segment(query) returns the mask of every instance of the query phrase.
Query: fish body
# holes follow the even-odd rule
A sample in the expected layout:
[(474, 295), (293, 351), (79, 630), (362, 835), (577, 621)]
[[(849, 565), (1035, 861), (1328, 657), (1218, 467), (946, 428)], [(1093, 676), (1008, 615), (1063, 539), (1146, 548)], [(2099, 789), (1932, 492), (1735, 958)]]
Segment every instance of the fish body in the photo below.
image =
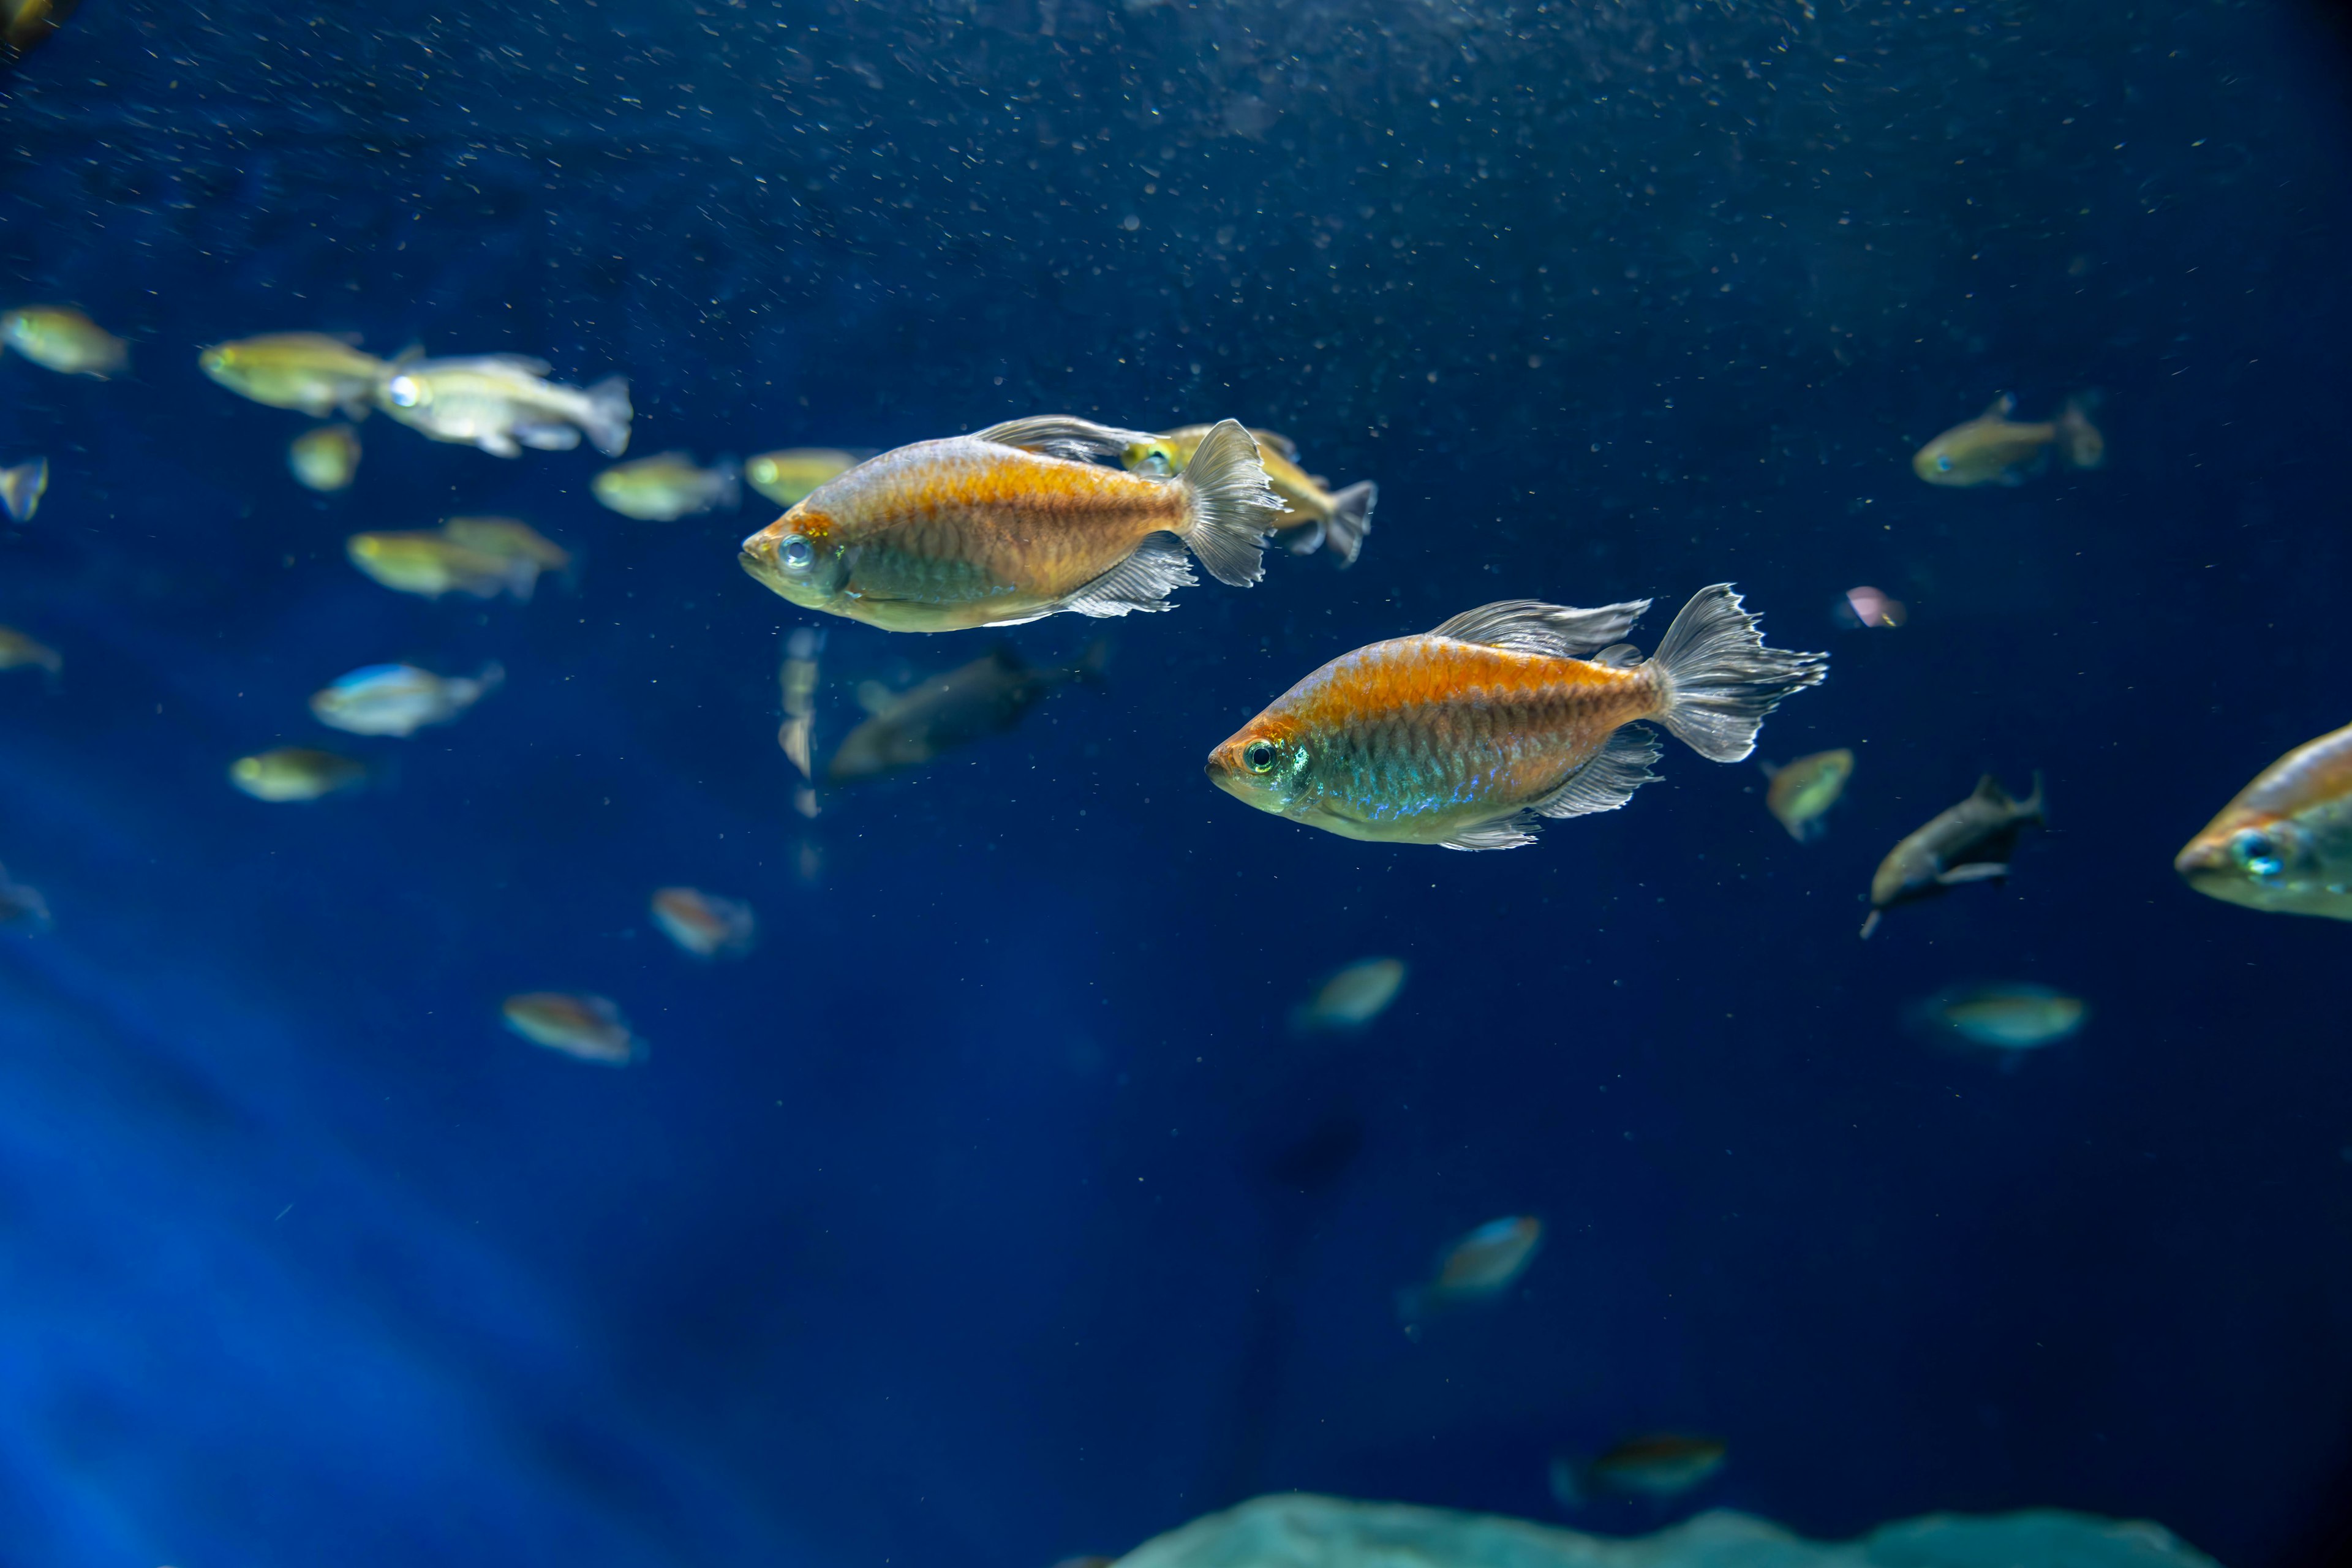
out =
[(2175, 868), (2195, 891), (2259, 910), (2352, 920), (2352, 725), (2294, 748), (2258, 775), (2179, 852)]
[[(1257, 444), (1269, 485), (1284, 507), (1271, 521), (1281, 543), (1293, 553), (1311, 554), (1328, 542), (1342, 567), (1352, 564), (1360, 552), (1377, 499), (1377, 485), (1366, 479), (1337, 492), (1328, 491), (1323, 479), (1307, 473), (1297, 463), (1295, 445), (1286, 437), (1270, 431), (1254, 429), (1250, 433)], [(1181, 426), (1126, 446), (1119, 455), (1124, 467), (1164, 478), (1182, 470), (1213, 425)]]
[(445, 531), (362, 532), (348, 539), (345, 551), (352, 564), (382, 584), (394, 590), (434, 599), (453, 592), (488, 600), (508, 592), (519, 599), (530, 598), (540, 569), (532, 561), (512, 559), (478, 550), (449, 536)]
[(1836, 605), (1833, 612), (1840, 623), (1850, 627), (1899, 628), (1906, 623), (1908, 613), (1906, 605), (1873, 586), (1862, 585), (1849, 590)]
[(1168, 594), (1196, 582), (1185, 560), (1187, 548), (1221, 581), (1245, 587), (1262, 575), (1260, 539), (1274, 501), (1249, 436), (1234, 421), (1217, 427), (1184, 474), (1165, 481), (1084, 460), (1120, 450), (1133, 434), (1059, 416), (1011, 422), (974, 435), (915, 444), (878, 456), (824, 485), (743, 543), (741, 564), (754, 578), (793, 604), (898, 631), (935, 631), (1020, 624), (1062, 611), (1099, 616), (1169, 608)]
[(365, 416), (380, 384), (393, 369), (386, 362), (358, 348), (358, 337), (311, 332), (268, 333), (210, 346), (199, 354), (199, 367), (212, 381), (244, 397), (268, 406), (299, 411), (321, 419), (338, 411), (354, 419)]
[(0, 626), (0, 670), (37, 667), (53, 679), (61, 674), (63, 660), (58, 650), (13, 627)]
[(33, 519), (48, 486), (48, 467), (46, 458), (37, 458), (29, 462), (0, 469), (0, 505), (14, 522), (26, 522)]
[(576, 447), (583, 432), (599, 452), (615, 458), (626, 449), (632, 416), (625, 379), (615, 375), (583, 390), (545, 379), (551, 368), (545, 362), (511, 354), (395, 363), (374, 390), (375, 404), (397, 420), (436, 440), (477, 447), (494, 455), (514, 458), (525, 447), (564, 451)]
[(1786, 696), (1825, 678), (1827, 656), (1769, 649), (1732, 587), (1720, 584), (1693, 595), (1646, 662), (1617, 640), (1649, 605), (1646, 600), (1584, 609), (1512, 600), (1465, 612), (1425, 634), (1373, 644), (1321, 667), (1213, 752), (1206, 770), (1216, 785), (1257, 808), (1352, 838), (1479, 850), (1530, 844), (1539, 819), (1618, 809), (1646, 782), (1661, 747), (1641, 721), (1654, 721), (1712, 761), (1738, 762), (1751, 754), (1761, 721)]
[(2016, 405), (2013, 396), (2003, 393), (1979, 416), (1942, 433), (1917, 450), (1912, 462), (1916, 476), (1938, 487), (1970, 488), (1993, 483), (2012, 487), (2046, 466), (2053, 451), (2072, 468), (2094, 468), (2104, 461), (2104, 438), (2088, 416), (2096, 398), (2086, 393), (2067, 399), (2054, 421), (2033, 423), (2015, 422), (2009, 418)]
[(23, 927), (34, 931), (46, 931), (54, 924), (44, 896), (36, 889), (12, 879), (4, 867), (0, 867), (0, 928)]
[(1763, 765), (1769, 780), (1767, 807), (1798, 842), (1808, 842), (1825, 832), (1824, 815), (1840, 798), (1852, 773), (1855, 759), (1852, 750), (1842, 749), (1802, 756), (1783, 766)]
[(756, 920), (751, 906), (741, 901), (708, 894), (688, 886), (658, 889), (651, 900), (650, 911), (656, 925), (682, 950), (701, 959), (739, 956), (749, 951), (756, 937)]
[(507, 996), (500, 1008), (507, 1027), (533, 1043), (596, 1064), (621, 1067), (643, 1058), (648, 1052), (644, 1043), (634, 1036), (615, 1004), (603, 996), (584, 994), (533, 993)]
[(710, 468), (698, 468), (688, 452), (671, 451), (614, 466), (595, 475), (591, 489), (601, 505), (639, 521), (668, 521), (722, 507), (732, 509), (740, 502), (738, 471), (734, 463), (723, 460)]
[(2041, 775), (2036, 773), (2031, 795), (2022, 802), (2013, 799), (1991, 774), (1984, 775), (1969, 797), (1942, 812), (1899, 842), (1875, 869), (1870, 894), (1872, 909), (1861, 931), (1865, 939), (1874, 931), (1885, 909), (1937, 895), (1957, 885), (2006, 877), (2018, 837), (2023, 826), (2043, 824), (2044, 799)]
[(2030, 1049), (2061, 1041), (2078, 1032), (2088, 1016), (2086, 1002), (2045, 986), (2020, 984), (1953, 986), (1914, 1007), (1911, 1021), (1921, 1028), (1947, 1034), (1968, 1044), (2007, 1051)]
[(1514, 1215), (1486, 1222), (1455, 1241), (1442, 1254), (1431, 1280), (1398, 1292), (1398, 1314), (1411, 1334), (1422, 1321), (1443, 1308), (1491, 1300), (1509, 1289), (1532, 1261), (1544, 1234), (1543, 1221), (1532, 1215)]
[(310, 708), (321, 722), (347, 732), (368, 735), (408, 736), (419, 728), (451, 721), (502, 681), (503, 671), (494, 663), (475, 678), (444, 678), (404, 663), (367, 667), (350, 672), (311, 697)]
[(761, 495), (785, 508), (796, 505), (824, 484), (848, 471), (867, 456), (839, 449), (792, 448), (760, 454), (743, 463), (743, 478)]
[(1292, 1010), (1290, 1025), (1295, 1032), (1352, 1031), (1366, 1028), (1393, 1002), (1406, 978), (1407, 965), (1401, 958), (1386, 957), (1357, 961), (1335, 972), (1307, 1002)]
[(347, 489), (353, 482), (362, 454), (361, 443), (354, 429), (347, 424), (330, 424), (312, 429), (292, 439), (288, 449), (289, 472), (304, 487), (317, 492), (329, 493)]
[[(847, 783), (920, 766), (946, 752), (1014, 728), (1035, 704), (1070, 679), (1089, 678), (1099, 668), (1096, 661), (1067, 669), (1039, 669), (1027, 666), (1010, 647), (1000, 645), (971, 663), (930, 678), (905, 692), (878, 700), (874, 711), (845, 736), (826, 764), (830, 782)], [(1088, 661), (1099, 660), (1100, 654), (1089, 651)]]
[(58, 306), (29, 306), (0, 314), (0, 344), (52, 371), (105, 379), (126, 367), (129, 344), (103, 330), (79, 310)]
[(308, 802), (353, 787), (364, 780), (367, 771), (362, 763), (336, 753), (310, 748), (281, 747), (237, 759), (228, 770), (232, 785), (256, 799), (271, 803)]
[(1717, 1438), (1662, 1432), (1628, 1437), (1590, 1459), (1580, 1461), (1568, 1455), (1555, 1455), (1551, 1463), (1551, 1489), (1556, 1500), (1569, 1508), (1581, 1507), (1601, 1493), (1637, 1496), (1663, 1501), (1696, 1489), (1720, 1470), (1727, 1457), (1727, 1446)]

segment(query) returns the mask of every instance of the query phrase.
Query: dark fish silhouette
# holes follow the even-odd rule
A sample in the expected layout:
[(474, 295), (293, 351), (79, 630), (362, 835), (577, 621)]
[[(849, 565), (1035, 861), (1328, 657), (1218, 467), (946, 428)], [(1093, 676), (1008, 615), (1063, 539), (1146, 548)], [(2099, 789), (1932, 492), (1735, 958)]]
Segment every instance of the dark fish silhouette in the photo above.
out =
[(1073, 668), (1037, 669), (1025, 665), (1009, 646), (1001, 645), (973, 662), (927, 679), (901, 695), (881, 699), (869, 717), (849, 732), (829, 761), (826, 772), (830, 782), (846, 783), (924, 765), (940, 753), (1014, 728), (1036, 703), (1069, 680), (1092, 679), (1100, 673), (1106, 655), (1105, 645), (1097, 642)]
[(1878, 866), (1871, 888), (1872, 910), (1861, 930), (1865, 939), (1876, 929), (1885, 909), (1934, 896), (1958, 885), (2005, 877), (2021, 828), (2044, 823), (2042, 775), (2036, 772), (2032, 794), (2022, 803), (2012, 798), (1993, 775), (1984, 774), (1973, 794), (1901, 840)]

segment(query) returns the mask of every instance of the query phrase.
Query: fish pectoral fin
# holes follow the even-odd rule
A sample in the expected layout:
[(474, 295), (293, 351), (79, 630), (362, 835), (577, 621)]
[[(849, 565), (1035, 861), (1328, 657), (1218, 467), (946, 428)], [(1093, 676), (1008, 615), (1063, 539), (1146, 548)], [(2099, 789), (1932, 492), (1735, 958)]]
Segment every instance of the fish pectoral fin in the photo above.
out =
[(1938, 874), (1935, 880), (1939, 886), (1949, 887), (2004, 878), (2009, 874), (2010, 867), (2007, 862), (1976, 862), (1948, 868)]
[(1543, 816), (1561, 818), (1617, 809), (1626, 805), (1636, 789), (1658, 779), (1648, 768), (1662, 755), (1662, 745), (1654, 731), (1635, 723), (1617, 730), (1601, 750), (1549, 795), (1534, 803), (1530, 808)]
[(1055, 608), (1095, 617), (1118, 616), (1139, 611), (1154, 612), (1173, 608), (1167, 596), (1175, 589), (1197, 584), (1186, 550), (1171, 534), (1153, 533), (1129, 558), (1066, 596)]
[(1650, 600), (1626, 602), (1586, 610), (1530, 600), (1496, 602), (1455, 616), (1432, 629), (1432, 635), (1464, 642), (1555, 658), (1577, 658), (1609, 645), (1623, 635), (1650, 605)]
[(571, 450), (578, 446), (581, 438), (579, 430), (571, 425), (561, 423), (532, 423), (518, 422), (512, 427), (513, 435), (524, 445), (540, 450)]
[(1127, 431), (1067, 416), (1042, 416), (1005, 422), (974, 433), (972, 438), (1080, 462), (1101, 457), (1117, 457), (1129, 446), (1153, 440), (1149, 433)]
[(1528, 813), (1520, 812), (1507, 817), (1465, 829), (1442, 841), (1442, 847), (1461, 851), (1501, 850), (1536, 843), (1537, 820)]
[(1979, 417), (1990, 421), (2003, 421), (2015, 411), (2016, 403), (2013, 395), (2004, 392), (1998, 395)]

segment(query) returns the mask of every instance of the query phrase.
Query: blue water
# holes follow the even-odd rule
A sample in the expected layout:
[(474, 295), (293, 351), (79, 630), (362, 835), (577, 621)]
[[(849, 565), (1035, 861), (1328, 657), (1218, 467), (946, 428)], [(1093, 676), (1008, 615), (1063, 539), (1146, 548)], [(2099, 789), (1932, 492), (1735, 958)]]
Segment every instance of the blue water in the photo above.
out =
[[(1675, 1506), (1604, 1505), (1575, 1522), (1630, 1533), (1715, 1504), (1838, 1535), (1921, 1510), (2053, 1505), (2158, 1519), (2235, 1568), (2322, 1562), (2352, 1527), (2352, 1068), (2343, 1050), (2343, 928), (2199, 899), (2169, 868), (2179, 845), (2277, 753), (2346, 721), (2343, 506), (2352, 141), (2333, 20), (2278, 5), (1832, 4), (616, 0), (417, 10), (96, 0), (1, 81), (0, 302), (73, 301), (133, 341), (134, 374), (102, 384), (0, 362), (0, 461), (46, 452), (54, 481), (37, 520), (0, 534), (0, 616), (64, 650), (65, 680), (0, 677), (0, 861), (48, 896), (55, 931), (0, 939), (0, 1564), (1003, 1565), (1118, 1552), (1210, 1509), (1292, 1487), (1557, 1519), (1545, 1459), (1658, 1427), (1723, 1436), (1723, 1475)], [(1382, 486), (1361, 563), (1278, 558), (1256, 589), (1190, 588), (1172, 615), (1117, 621), (1106, 681), (1054, 696), (1016, 732), (798, 815), (775, 732), (781, 642), (809, 616), (740, 574), (734, 544), (772, 510), (638, 524), (594, 504), (593, 452), (497, 459), (371, 418), (358, 486), (319, 499), (284, 473), (299, 416), (242, 402), (198, 374), (200, 344), (295, 328), (551, 359), (562, 379), (632, 378), (637, 453), (893, 445), (1049, 411), (1150, 427), (1233, 415), (1295, 436), (1319, 473)], [(1767, 722), (1764, 757), (1852, 745), (1862, 761), (1825, 840), (1799, 847), (1762, 810), (1760, 773), (1669, 746), (1659, 786), (1507, 855), (1355, 844), (1246, 810), (1201, 778), (1207, 749), (1323, 659), (1496, 598), (1680, 600), (1727, 578), (1832, 674)], [(457, 724), (348, 749), (391, 767), (377, 788), (306, 807), (261, 805), (226, 787), (227, 760), (271, 743), (331, 743), (304, 699), (349, 668), (396, 658), (509, 679)], [(457, 512), (519, 514), (582, 555), (580, 582), (521, 605), (394, 595), (343, 562), (343, 537)], [(1879, 854), (1990, 769), (2021, 790), (2042, 770), (2053, 806), (2011, 878), (1855, 929)], [(2032, 417), (2083, 387), (2104, 391), (2108, 467), (1971, 492), (1920, 485), (1910, 451), (2009, 388)], [(2086, 1031), (2007, 1072), (1904, 1031), (1916, 998), (1982, 977), (2053, 984), (2091, 1000)], [(1549, 1242), (1509, 1299), (1403, 1336), (1391, 1298), (1469, 1226), (1539, 1214)], [(607, 993), (654, 1048), (621, 1073), (536, 1050), (497, 1026), (499, 998), (531, 988)], [(829, 621), (819, 748), (854, 721), (857, 680), (904, 681), (977, 657), (987, 635), (899, 636)], [(1299, 1040), (1283, 1017), (1334, 965), (1376, 952), (1412, 965), (1398, 1005), (1360, 1038)], [(678, 881), (752, 900), (765, 938), (747, 962), (698, 965), (650, 928), (646, 895)], [(1842, 630), (1830, 609), (1859, 582), (1909, 601), (1901, 631)], [(1107, 625), (1061, 616), (1009, 634), (1033, 662), (1066, 661)]]

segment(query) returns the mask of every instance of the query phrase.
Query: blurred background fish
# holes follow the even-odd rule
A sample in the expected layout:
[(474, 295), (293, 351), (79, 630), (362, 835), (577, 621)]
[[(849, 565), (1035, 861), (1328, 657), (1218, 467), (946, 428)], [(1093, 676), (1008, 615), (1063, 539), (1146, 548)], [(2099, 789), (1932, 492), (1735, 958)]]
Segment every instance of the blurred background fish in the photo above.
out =
[(1549, 1478), (1551, 1495), (1564, 1509), (1578, 1510), (1608, 1494), (1635, 1496), (1654, 1500), (1670, 1500), (1693, 1490), (1721, 1470), (1727, 1457), (1727, 1446), (1718, 1438), (1672, 1433), (1655, 1433), (1627, 1437), (1589, 1459), (1557, 1452), (1550, 1460)]
[(824, 448), (790, 448), (760, 454), (744, 462), (742, 476), (758, 493), (787, 509), (874, 454)]
[(76, 9), (79, 0), (0, 0), (0, 64), (18, 58), (45, 41)]
[(1802, 756), (1784, 765), (1760, 764), (1768, 779), (1767, 804), (1769, 809), (1795, 840), (1808, 843), (1827, 830), (1823, 816), (1840, 800), (1854, 767), (1854, 754), (1851, 750), (1840, 749)]
[(346, 555), (352, 564), (387, 588), (431, 599), (454, 592), (488, 600), (505, 593), (525, 600), (530, 595), (539, 570), (534, 563), (485, 553), (450, 537), (444, 530), (359, 533), (346, 541)]
[(1026, 665), (1009, 644), (999, 644), (970, 664), (931, 677), (900, 694), (876, 686), (860, 689), (860, 698), (869, 715), (846, 734), (827, 763), (826, 774), (833, 783), (849, 783), (920, 766), (949, 751), (1014, 728), (1037, 703), (1067, 682), (1097, 679), (1108, 660), (1108, 644), (1097, 639), (1073, 668), (1039, 669)]
[(2176, 856), (2176, 869), (2192, 889), (2210, 897), (2260, 910), (2352, 920), (2352, 725), (2295, 747), (2257, 775)]
[(53, 683), (62, 673), (63, 660), (58, 650), (13, 627), (0, 625), (0, 671), (28, 668), (43, 669)]
[(785, 657), (779, 668), (782, 721), (778, 732), (778, 743), (805, 780), (812, 779), (815, 693), (819, 673), (818, 656), (823, 647), (824, 634), (814, 627), (795, 627), (786, 641)]
[(739, 469), (731, 460), (722, 459), (707, 468), (696, 466), (690, 453), (674, 450), (619, 464), (599, 472), (591, 482), (594, 499), (610, 510), (640, 521), (668, 521), (740, 504)]
[(1399, 1290), (1395, 1299), (1399, 1317), (1408, 1334), (1418, 1338), (1419, 1326), (1438, 1311), (1464, 1305), (1493, 1300), (1510, 1289), (1531, 1263), (1543, 1237), (1544, 1223), (1535, 1216), (1518, 1215), (1488, 1220), (1459, 1238), (1443, 1253), (1429, 1281)]
[[(1295, 554), (1311, 554), (1328, 542), (1340, 567), (1353, 564), (1360, 551), (1378, 494), (1374, 481), (1360, 481), (1334, 493), (1328, 490), (1328, 481), (1299, 468), (1296, 446), (1288, 437), (1271, 431), (1251, 429), (1271, 487), (1285, 506), (1272, 519), (1277, 542)], [(1194, 425), (1166, 431), (1150, 439), (1129, 444), (1120, 453), (1121, 462), (1129, 468), (1167, 478), (1182, 470), (1213, 425)]]
[(52, 371), (105, 379), (127, 366), (129, 349), (126, 342), (110, 334), (77, 309), (38, 304), (0, 313), (0, 344)]
[(2088, 1017), (2085, 1001), (2043, 985), (2003, 983), (1951, 986), (1915, 1005), (1907, 1016), (1913, 1027), (1965, 1044), (2010, 1052), (2027, 1050), (2058, 1042), (2077, 1033)]
[(33, 519), (48, 485), (48, 465), (46, 458), (37, 458), (28, 462), (0, 469), (0, 504), (13, 521), (25, 522)]
[(347, 489), (353, 481), (362, 451), (356, 431), (349, 425), (338, 423), (319, 426), (294, 438), (288, 447), (288, 466), (295, 479), (307, 488), (324, 494)]
[(1959, 885), (2005, 877), (2021, 828), (2044, 823), (2042, 775), (2036, 772), (2031, 795), (2022, 802), (2013, 799), (1992, 774), (1985, 774), (1972, 795), (1902, 839), (1884, 858), (1874, 872), (1870, 891), (1871, 910), (1860, 931), (1865, 940), (1874, 931), (1887, 908), (1936, 896)]
[(359, 349), (360, 335), (295, 332), (266, 334), (214, 345), (199, 353), (199, 367), (213, 382), (263, 405), (299, 411), (321, 419), (338, 411), (353, 419), (365, 417), (380, 384), (392, 370), (386, 362)]
[(38, 889), (11, 879), (5, 867), (0, 867), (0, 929), (28, 932), (47, 931), (54, 924), (47, 903)]
[(358, 786), (367, 777), (367, 769), (362, 763), (335, 752), (304, 747), (279, 747), (239, 758), (231, 764), (227, 773), (234, 787), (258, 800), (273, 803), (307, 802)]
[(373, 665), (349, 672), (310, 698), (310, 708), (321, 722), (351, 733), (405, 737), (419, 728), (450, 722), (503, 681), (503, 668), (492, 662), (473, 678), (443, 678), (417, 667), (403, 664)]
[(1907, 605), (1874, 587), (1863, 585), (1849, 589), (1833, 610), (1840, 624), (1849, 627), (1877, 628), (1900, 628), (1908, 619)]
[(648, 1053), (646, 1045), (633, 1034), (616, 1005), (606, 997), (594, 994), (541, 992), (507, 996), (501, 1009), (506, 1026), (527, 1040), (585, 1061), (619, 1068), (644, 1058)]
[(1409, 973), (1405, 962), (1392, 956), (1358, 960), (1334, 972), (1308, 1000), (1291, 1009), (1288, 1026), (1296, 1033), (1359, 1031), (1370, 1026), (1392, 1004)]
[(1914, 471), (1923, 480), (1940, 487), (1969, 488), (1992, 483), (2011, 487), (2046, 468), (2053, 449), (2071, 468), (2085, 469), (2098, 468), (2105, 458), (2104, 437), (2088, 417), (2097, 397), (2087, 392), (2066, 399), (2054, 421), (2020, 424), (2008, 418), (2016, 406), (2014, 397), (2004, 392), (1978, 417), (1947, 430), (1918, 449), (1913, 459)]
[(617, 457), (626, 448), (633, 415), (625, 379), (616, 374), (584, 389), (548, 381), (551, 364), (524, 355), (497, 355), (397, 362), (374, 391), (376, 405), (400, 422), (438, 441), (475, 446), (494, 455), (514, 458), (526, 447), (545, 450), (572, 450), (583, 435), (607, 457)]
[(740, 956), (751, 950), (756, 937), (756, 918), (749, 903), (709, 894), (690, 887), (667, 887), (657, 889), (651, 899), (650, 913), (657, 927), (683, 951), (701, 959)]

